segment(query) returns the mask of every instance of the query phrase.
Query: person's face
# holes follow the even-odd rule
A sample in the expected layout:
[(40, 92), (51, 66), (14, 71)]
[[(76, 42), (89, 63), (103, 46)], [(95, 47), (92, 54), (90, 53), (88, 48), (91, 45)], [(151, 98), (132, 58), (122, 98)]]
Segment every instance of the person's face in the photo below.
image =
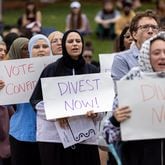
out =
[(90, 64), (92, 60), (92, 51), (90, 50), (84, 50), (83, 55), (83, 57), (86, 63)]
[(155, 40), (151, 45), (150, 50), (150, 61), (153, 68), (155, 72), (161, 71), (165, 71), (165, 41), (158, 39), (159, 40)]
[(6, 55), (7, 51), (6, 45), (1, 44), (0, 47), (0, 60), (3, 60)]
[(28, 43), (24, 45), (21, 50), (21, 58), (29, 58), (28, 45)]
[(75, 32), (70, 32), (72, 33), (68, 34), (66, 41), (66, 49), (71, 58), (77, 60), (79, 57), (82, 51), (82, 42), (81, 38), (79, 34)]
[(29, 4), (27, 7), (28, 10), (31, 11), (34, 9), (34, 4)]
[(164, 10), (165, 10), (165, 1), (161, 0), (163, 1), (160, 1), (158, 7), (159, 5), (159, 9)]
[(143, 42), (153, 36), (159, 32), (159, 28), (157, 22), (152, 18), (148, 17), (144, 17), (140, 19), (137, 26), (137, 31), (134, 31), (133, 34), (134, 39), (138, 42), (135, 43), (137, 44), (138, 48), (140, 48)]
[(114, 7), (113, 5), (114, 4), (110, 2), (106, 2), (104, 5), (104, 9), (107, 11), (112, 11)]
[(54, 37), (51, 42), (51, 46), (53, 55), (62, 55), (62, 40), (63, 34), (61, 33), (56, 33)]
[(80, 10), (80, 8), (72, 8), (71, 11), (72, 9), (72, 13), (76, 15), (79, 14)]
[(50, 50), (49, 46), (46, 42), (45, 40), (41, 39), (37, 41), (34, 45), (32, 49), (32, 57), (36, 57), (41, 56), (39, 57), (43, 56), (46, 56), (50, 55)]
[(133, 39), (129, 31), (128, 29), (124, 36), (124, 45), (125, 49), (129, 49), (131, 44), (133, 40)]

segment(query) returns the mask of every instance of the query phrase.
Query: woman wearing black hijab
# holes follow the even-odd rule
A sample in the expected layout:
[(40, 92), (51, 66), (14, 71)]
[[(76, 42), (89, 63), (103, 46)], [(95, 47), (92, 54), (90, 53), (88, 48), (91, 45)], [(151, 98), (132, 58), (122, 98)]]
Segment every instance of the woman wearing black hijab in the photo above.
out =
[[(43, 123), (38, 123), (44, 129), (40, 129), (40, 135), (42, 135), (42, 141), (40, 137), (39, 143), (39, 147), (41, 158), (42, 165), (50, 165), (54, 164), (61, 165), (100, 165), (100, 162), (98, 150), (98, 145), (91, 145), (77, 144), (71, 147), (64, 149), (62, 143), (56, 141), (55, 136), (57, 135), (57, 131), (52, 121), (49, 121), (43, 118)], [(83, 38), (79, 32), (74, 30), (68, 30), (64, 35), (62, 41), (62, 47), (63, 55), (60, 59), (53, 63), (47, 66), (43, 71), (40, 78), (46, 77), (64, 76), (73, 75), (86, 74), (93, 73), (97, 73), (98, 71), (96, 67), (90, 64), (86, 64), (82, 56), (84, 44)], [(35, 89), (30, 100), (35, 109), (36, 104), (43, 100), (41, 86), (41, 79), (39, 79)], [(96, 116), (92, 113), (92, 117)], [(38, 110), (37, 115), (40, 115)], [(44, 127), (45, 125), (48, 125), (44, 128)], [(39, 128), (36, 129), (39, 130)]]

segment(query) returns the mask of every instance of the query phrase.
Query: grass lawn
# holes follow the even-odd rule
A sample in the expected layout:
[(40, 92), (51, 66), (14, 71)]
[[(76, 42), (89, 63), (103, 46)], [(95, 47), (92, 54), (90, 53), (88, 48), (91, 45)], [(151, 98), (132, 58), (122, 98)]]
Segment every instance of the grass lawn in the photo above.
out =
[[(113, 41), (107, 40), (98, 40), (94, 32), (96, 28), (96, 23), (94, 22), (94, 18), (96, 14), (101, 7), (101, 0), (100, 2), (94, 3), (87, 3), (89, 2), (82, 3), (82, 9), (84, 13), (86, 13), (87, 16), (90, 22), (91, 29), (93, 30), (93, 34), (87, 37), (85, 37), (85, 40), (91, 40), (94, 46), (94, 59), (97, 60), (98, 60), (98, 54), (103, 53), (111, 53), (113, 50), (113, 45), (114, 45)], [(64, 31), (65, 27), (65, 21), (66, 15), (70, 12), (70, 8), (69, 7), (70, 1), (66, 3), (61, 2), (46, 5), (43, 7), (39, 9), (41, 10), (43, 17), (43, 26), (46, 27), (53, 27), (58, 30), (63, 31)], [(4, 11), (3, 20), (4, 23), (7, 24), (11, 25), (16, 24), (17, 20), (22, 13), (23, 13), (23, 9), (18, 9), (14, 10), (8, 10)], [(143, 4), (140, 10), (151, 9), (153, 9), (155, 5), (151, 4)]]

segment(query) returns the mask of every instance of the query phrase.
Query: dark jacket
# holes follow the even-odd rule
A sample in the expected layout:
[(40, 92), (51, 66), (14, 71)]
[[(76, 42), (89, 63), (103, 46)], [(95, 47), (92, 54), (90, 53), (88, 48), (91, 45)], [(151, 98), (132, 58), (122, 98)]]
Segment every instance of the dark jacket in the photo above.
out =
[(41, 78), (48, 77), (65, 76), (69, 75), (73, 75), (73, 71), (76, 75), (81, 74), (99, 73), (98, 72), (98, 70), (94, 65), (90, 64), (84, 64), (79, 66), (81, 67), (73, 68), (68, 66), (64, 64), (63, 58), (60, 58), (59, 60), (53, 63), (48, 65), (43, 71), (38, 82), (32, 95), (30, 99), (30, 101), (32, 104), (34, 108), (35, 106), (39, 101), (43, 100), (42, 92), (41, 87)]
[(8, 158), (10, 155), (10, 151), (9, 136), (9, 121), (11, 116), (14, 112), (13, 108), (9, 106), (0, 106), (0, 159)]

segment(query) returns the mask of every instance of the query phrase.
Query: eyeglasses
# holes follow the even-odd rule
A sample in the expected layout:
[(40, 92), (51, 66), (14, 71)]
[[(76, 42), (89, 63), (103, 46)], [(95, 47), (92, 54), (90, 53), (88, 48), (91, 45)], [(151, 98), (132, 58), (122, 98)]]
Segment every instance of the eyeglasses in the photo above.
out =
[(147, 24), (145, 25), (141, 25), (136, 28), (139, 29), (143, 31), (144, 32), (149, 31), (149, 28), (153, 29), (152, 30), (152, 31), (157, 32), (159, 31), (159, 27), (157, 25)]

